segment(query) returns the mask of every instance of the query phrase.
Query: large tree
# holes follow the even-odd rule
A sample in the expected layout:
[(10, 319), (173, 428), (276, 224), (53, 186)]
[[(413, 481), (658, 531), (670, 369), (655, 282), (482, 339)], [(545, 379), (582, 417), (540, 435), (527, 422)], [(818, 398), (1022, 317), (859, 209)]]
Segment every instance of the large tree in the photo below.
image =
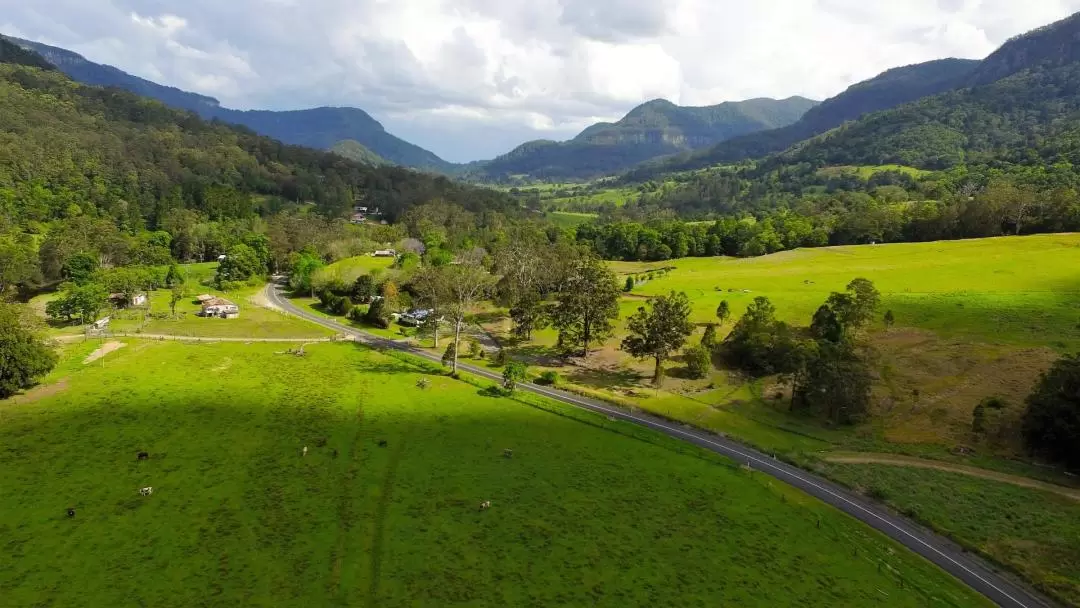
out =
[(1052, 368), (1043, 375), (1035, 390), (1028, 398), (1022, 426), (1026, 444), (1031, 452), (1041, 455), (1080, 471), (1080, 355), (1065, 357), (1056, 362)]
[(796, 411), (807, 411), (824, 417), (836, 424), (851, 424), (864, 415), (870, 407), (872, 376), (868, 365), (849, 342), (836, 343), (826, 340), (799, 342), (795, 351), (797, 369), (793, 388), (792, 409)]
[(461, 334), (465, 324), (466, 317), (473, 309), (476, 303), (489, 293), (496, 280), (475, 258), (466, 258), (455, 264), (439, 268), (444, 274), (446, 293), (444, 297), (444, 308), (453, 323), (454, 335), (453, 346), (452, 373), (458, 373), (458, 354), (461, 350)]
[(588, 257), (578, 261), (570, 270), (559, 295), (559, 303), (554, 310), (553, 323), (559, 330), (559, 339), (563, 347), (576, 347), (583, 357), (587, 357), (590, 345), (609, 336), (612, 331), (612, 321), (618, 318), (618, 302), (620, 290), (613, 272), (598, 258)]
[(439, 320), (445, 313), (446, 308), (452, 297), (449, 284), (450, 272), (444, 267), (434, 267), (429, 265), (416, 272), (411, 280), (410, 287), (416, 298), (417, 303), (429, 309), (431, 313), (425, 321), (430, 324), (434, 342), (434, 348), (439, 348)]
[(30, 324), (25, 322), (17, 306), (0, 303), (0, 398), (6, 398), (23, 389), (30, 387), (39, 378), (47, 373), (55, 366), (57, 359), (56, 355), (43, 341), (39, 336), (28, 328)]
[(689, 300), (685, 293), (672, 292), (668, 295), (652, 299), (648, 303), (648, 307), (639, 307), (638, 311), (628, 319), (628, 336), (622, 341), (621, 348), (636, 358), (643, 359), (652, 358), (655, 363), (653, 379), (654, 385), (658, 386), (662, 383), (664, 362), (670, 358), (671, 354), (683, 346), (693, 331), (693, 325), (689, 319), (691, 311)]

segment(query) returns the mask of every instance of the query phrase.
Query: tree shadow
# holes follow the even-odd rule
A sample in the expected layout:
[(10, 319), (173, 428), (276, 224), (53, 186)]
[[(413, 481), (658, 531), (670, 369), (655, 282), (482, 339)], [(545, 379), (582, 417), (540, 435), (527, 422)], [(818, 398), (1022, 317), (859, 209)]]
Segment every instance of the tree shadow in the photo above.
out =
[(601, 388), (611, 389), (621, 387), (641, 387), (644, 376), (637, 371), (626, 369), (613, 370), (609, 369), (581, 368), (577, 368), (563, 375), (570, 381), (579, 384)]
[(545, 367), (562, 367), (566, 365), (567, 361), (556, 348), (551, 347), (536, 345), (527, 346), (514, 348), (512, 355), (514, 358), (522, 361), (530, 365)]

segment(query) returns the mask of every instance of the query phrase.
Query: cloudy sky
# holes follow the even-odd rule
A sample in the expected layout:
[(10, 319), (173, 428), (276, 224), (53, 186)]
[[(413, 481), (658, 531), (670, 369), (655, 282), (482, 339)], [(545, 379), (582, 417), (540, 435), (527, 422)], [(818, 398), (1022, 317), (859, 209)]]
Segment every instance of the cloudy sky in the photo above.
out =
[(456, 162), (491, 157), (531, 138), (565, 139), (597, 120), (614, 120), (642, 101), (662, 97), (684, 105), (705, 105), (760, 96), (825, 98), (888, 68), (943, 57), (983, 58), (1009, 37), (1080, 11), (1080, 0), (603, 0), (0, 0), (0, 32), (63, 47), (154, 81), (216, 97), (233, 108), (292, 109), (324, 105), (356, 106), (369, 111), (392, 132)]

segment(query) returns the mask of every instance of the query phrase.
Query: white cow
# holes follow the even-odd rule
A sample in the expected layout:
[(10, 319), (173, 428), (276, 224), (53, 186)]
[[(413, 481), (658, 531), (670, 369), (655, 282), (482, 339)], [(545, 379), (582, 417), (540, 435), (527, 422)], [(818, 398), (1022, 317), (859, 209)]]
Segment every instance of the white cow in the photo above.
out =
[(489, 509), (491, 506), (491, 501), (489, 500), (484, 500), (480, 505), (480, 509), (481, 511)]
[(153, 491), (153, 487), (144, 487), (139, 490), (140, 495), (144, 496), (148, 496), (152, 495)]

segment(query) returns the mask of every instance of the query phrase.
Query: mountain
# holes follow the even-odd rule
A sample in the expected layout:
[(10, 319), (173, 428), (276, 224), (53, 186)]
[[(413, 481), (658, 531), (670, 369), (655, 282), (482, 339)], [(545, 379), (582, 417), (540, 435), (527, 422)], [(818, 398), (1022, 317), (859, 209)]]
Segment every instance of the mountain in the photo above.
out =
[(962, 164), (1080, 162), (1077, 152), (1080, 139), (1080, 14), (1010, 40), (976, 67), (967, 78), (969, 86), (873, 114), (792, 148), (777, 160), (782, 163), (805, 162), (821, 165), (874, 165), (895, 163), (926, 169), (942, 169)]
[(142, 96), (156, 99), (170, 106), (195, 112), (202, 117), (245, 126), (259, 133), (286, 143), (328, 150), (340, 141), (349, 140), (356, 141), (390, 163), (420, 169), (442, 172), (452, 171), (455, 165), (420, 147), (400, 139), (385, 131), (382, 125), (363, 110), (352, 108), (323, 107), (296, 111), (242, 111), (225, 108), (214, 98), (162, 85), (132, 75), (110, 66), (94, 63), (71, 51), (31, 41), (8, 37), (14, 43), (39, 54), (74, 80), (86, 84), (120, 88)]
[(241, 127), (203, 119), (196, 115), (120, 89), (83, 85), (52, 69), (42, 58), (13, 52), (8, 42), (0, 41), (0, 166), (0, 225), (44, 225), (52, 221), (76, 218), (106, 218), (133, 231), (145, 227), (154, 231), (178, 216), (190, 217), (194, 211), (209, 219), (250, 218), (256, 213), (266, 215), (280, 209), (310, 204), (320, 213), (331, 218), (350, 212), (357, 199), (379, 208), (392, 221), (412, 206), (439, 198), (474, 211), (495, 209), (513, 212), (520, 208), (511, 198), (494, 190), (470, 187), (442, 177), (398, 167), (371, 167), (328, 152), (284, 144)]
[(980, 64), (978, 60), (943, 59), (891, 69), (871, 79), (854, 84), (843, 92), (810, 109), (796, 122), (788, 126), (729, 139), (706, 150), (646, 164), (630, 174), (629, 179), (640, 180), (658, 173), (692, 170), (712, 165), (736, 162), (750, 158), (759, 158), (782, 151), (799, 142), (823, 133), (868, 114), (900, 105), (962, 86)]
[(509, 153), (484, 164), (481, 172), (485, 178), (502, 181), (521, 174), (540, 179), (586, 178), (620, 171), (651, 158), (705, 147), (737, 136), (791, 124), (816, 105), (815, 101), (799, 97), (792, 97), (784, 100), (754, 99), (702, 107), (683, 107), (661, 99), (650, 101), (635, 108), (616, 123), (597, 123), (587, 128), (571, 140), (564, 142), (542, 140), (527, 142)]
[(362, 163), (371, 166), (378, 166), (392, 164), (376, 154), (362, 144), (354, 140), (342, 140), (332, 146), (329, 151), (342, 157)]

